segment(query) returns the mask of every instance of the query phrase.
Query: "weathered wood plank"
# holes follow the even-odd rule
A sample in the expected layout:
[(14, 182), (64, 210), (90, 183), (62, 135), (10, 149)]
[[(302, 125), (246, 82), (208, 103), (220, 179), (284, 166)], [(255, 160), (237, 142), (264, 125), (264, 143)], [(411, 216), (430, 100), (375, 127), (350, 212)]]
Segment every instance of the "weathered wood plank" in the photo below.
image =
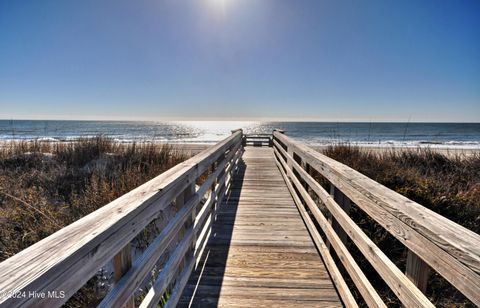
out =
[[(344, 267), (348, 273), (367, 304), (371, 307), (385, 307), (385, 305), (378, 294), (359, 267), (345, 245), (345, 241), (340, 236), (334, 229), (330, 222), (321, 212), (304, 188), (299, 186), (302, 185), (289, 168), (287, 171), (289, 178), (297, 188), (300, 194), (325, 234), (329, 242), (333, 247)], [(282, 165), (287, 166), (282, 157), (279, 160)], [(310, 185), (309, 181), (305, 177), (305, 181)], [(293, 162), (292, 166), (295, 166), (296, 162)], [(305, 219), (309, 219), (307, 214)], [(330, 246), (326, 246), (329, 250)], [(300, 206), (303, 206), (300, 201)], [(276, 147), (275, 151), (278, 151)]]
[[(195, 301), (195, 307), (203, 308), (206, 307), (215, 307), (238, 308), (250, 307), (252, 300), (243, 296), (232, 296), (226, 297), (219, 297), (221, 298), (213, 297), (204, 297)], [(337, 301), (320, 301), (322, 302), (303, 300), (282, 300), (282, 307), (314, 308), (326, 308), (339, 307)], [(267, 308), (276, 307), (278, 304), (278, 300), (272, 300), (255, 298), (255, 308)], [(179, 304), (182, 307), (187, 306), (191, 303), (182, 299)]]
[[(338, 223), (341, 228), (346, 231), (359, 249), (366, 258), (403, 303), (408, 306), (434, 307), (424, 295), (395, 265), (373, 242), (354, 222), (347, 214), (322, 187), (295, 162), (291, 157), (287, 156), (292, 162), (292, 166), (300, 173), (303, 178), (317, 194)], [(299, 187), (300, 183), (291, 170), (289, 170), (290, 175), (312, 212), (315, 216), (330, 240), (341, 241), (341, 238), (333, 231), (326, 219), (305, 190), (301, 187)], [(341, 252), (347, 253), (347, 251), (344, 245), (337, 245), (337, 254)], [(369, 283), (364, 279), (358, 281), (359, 285)], [(368, 289), (372, 290), (371, 285)], [(369, 296), (370, 292), (365, 294)]]
[(300, 199), (294, 192), (293, 186), (290, 182), (286, 172), (285, 173), (287, 166), (282, 164), (278, 158), (277, 161), (278, 167), (290, 191), (292, 191), (292, 196), (305, 223), (319, 251), (333, 281), (344, 304), (348, 307), (358, 307), (356, 301), (346, 283), (341, 273), (331, 255), (328, 247), (320, 235), (315, 225), (309, 217), (307, 212)]
[(414, 202), (340, 163), (319, 153), (296, 141), (281, 134), (274, 133), (275, 139), (294, 148), (294, 152), (299, 155), (313, 168), (319, 172), (364, 211), (447, 280), (476, 304), (480, 304), (480, 239), (479, 235)]
[(39, 307), (51, 307), (61, 305), (84, 284), (99, 268), (105, 264), (121, 249), (126, 245), (149, 223), (181, 192), (206, 170), (209, 166), (229, 149), (240, 142), (242, 132), (237, 132), (223, 141), (173, 168), (87, 216), (66, 227), (10, 258), (0, 264), (0, 288), (1, 292), (36, 291), (40, 293), (50, 291), (65, 291), (65, 298), (55, 298), (51, 297), (39, 298), (24, 298), (4, 297), (0, 298), (0, 304), (11, 307), (30, 304)]
[[(124, 275), (121, 280), (117, 282), (112, 290), (111, 290), (100, 304), (99, 307), (117, 307), (127, 300), (130, 295), (133, 294), (154, 266), (156, 262), (164, 252), (175, 236), (183, 227), (199, 203), (201, 198), (216, 180), (221, 171), (226, 165), (226, 161), (223, 161), (217, 170), (211, 173), (195, 193), (193, 183), (182, 192), (176, 199), (176, 203), (180, 210), (170, 221), (167, 225), (157, 237), (149, 246), (142, 256), (137, 259), (129, 272)], [(227, 160), (231, 159), (235, 156), (235, 151), (227, 155)], [(218, 188), (212, 195), (215, 196), (218, 192)], [(238, 150), (238, 145), (234, 150)]]
[(192, 244), (193, 242), (193, 230), (191, 227), (184, 237), (173, 253), (172, 253), (167, 262), (142, 302), (140, 307), (157, 307), (157, 305), (169, 284), (170, 284), (183, 258)]
[(276, 164), (271, 148), (256, 148), (246, 147), (244, 153), (242, 166), (233, 179), (231, 189), (225, 196), (217, 213), (217, 217), (197, 270), (193, 272), (179, 302), (179, 306), (202, 306), (210, 307), (224, 303), (232, 303), (226, 298), (234, 298), (243, 292), (246, 306), (260, 307), (267, 298), (274, 305), (285, 305), (285, 301), (303, 303), (308, 299), (321, 306), (320, 302), (328, 302), (335, 306), (342, 305), (331, 279), (308, 233)]
[[(127, 244), (121, 251), (114, 256), (113, 261), (114, 274), (113, 277), (115, 282), (118, 282), (127, 271), (131, 268), (132, 264), (132, 259), (131, 244)], [(130, 295), (119, 305), (125, 308), (134, 308), (134, 297)]]
[(418, 288), (418, 289), (424, 293), (426, 292), (430, 271), (430, 267), (420, 258), (411, 251), (409, 250), (407, 254), (406, 269), (405, 274)]

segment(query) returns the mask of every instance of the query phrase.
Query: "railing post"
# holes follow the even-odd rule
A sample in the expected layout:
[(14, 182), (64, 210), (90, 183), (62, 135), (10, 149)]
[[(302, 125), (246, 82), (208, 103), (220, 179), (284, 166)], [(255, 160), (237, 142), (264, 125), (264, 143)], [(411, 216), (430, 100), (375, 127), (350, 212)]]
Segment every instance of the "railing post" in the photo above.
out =
[[(184, 204), (187, 203), (190, 198), (194, 195), (195, 191), (195, 183), (191, 183), (193, 184), (189, 184), (185, 190), (184, 189), (183, 196)], [(193, 225), (195, 221), (197, 209), (197, 207), (194, 207), (191, 214), (191, 219), (189, 223), (188, 227), (193, 227)]]
[[(113, 277), (115, 282), (118, 282), (126, 272), (130, 269), (132, 264), (131, 249), (131, 244), (129, 243), (116, 254), (113, 259), (113, 266), (114, 270)], [(133, 293), (125, 303), (123, 307), (126, 308), (131, 308), (135, 307)]]
[[(211, 197), (211, 198), (215, 198), (214, 194), (216, 186), (218, 183), (218, 176), (213, 180), (212, 185), (210, 189)], [(211, 165), (211, 173), (214, 173), (217, 167), (217, 161)], [(214, 202), (211, 204), (214, 205)]]
[[(219, 196), (217, 195), (211, 196), (215, 199), (212, 204), (212, 217), (213, 221), (216, 220), (217, 211), (219, 206)], [(226, 158), (225, 154), (224, 154), (219, 157), (219, 158), (215, 163), (215, 170), (217, 169), (220, 162)], [(225, 173), (226, 163), (224, 167), (224, 170), (220, 171), (215, 182), (216, 183), (218, 183), (218, 179), (222, 178)], [(222, 185), (222, 186), (226, 185), (225, 181)], [(215, 186), (213, 189), (213, 193), (215, 190)], [(219, 191), (221, 191), (221, 187), (219, 187)]]
[[(183, 193), (184, 195), (184, 202), (186, 203), (195, 193), (195, 183), (192, 183), (187, 187)], [(189, 228), (194, 228), (194, 224), (196, 219), (198, 205), (192, 209), (192, 210), (190, 222), (188, 222), (187, 230)], [(191, 249), (191, 254), (192, 258), (193, 258), (195, 251), (197, 236), (195, 232), (193, 232), (193, 239)], [(188, 256), (186, 254), (185, 263), (186, 265)]]
[[(244, 130), (240, 129), (235, 129), (230, 131), (232, 132), (230, 133), (234, 134), (239, 131), (241, 132)], [(243, 137), (243, 132), (242, 135)]]
[(277, 132), (283, 134), (285, 133), (285, 131), (280, 129), (274, 129), (272, 132), (271, 141), (270, 139), (272, 148), (274, 145), (273, 140), (274, 142), (274, 133)]
[[(294, 154), (293, 149), (291, 145), (284, 145), (288, 148), (286, 150), (288, 155), (290, 156), (293, 161), (294, 158)], [(286, 158), (286, 162), (289, 169), (292, 170), (293, 170), (293, 166), (292, 162), (287, 159), (289, 158)], [(274, 129), (274, 132), (278, 132), (282, 134), (284, 134), (284, 131), (279, 129)]]
[[(193, 196), (195, 192), (195, 181), (192, 183), (188, 184), (186, 188), (179, 194), (175, 200), (176, 206), (179, 211), (189, 200)], [(186, 252), (184, 257), (182, 261), (179, 265), (176, 271), (174, 280), (172, 279), (173, 283), (177, 283), (175, 281), (178, 277), (178, 275), (182, 273), (184, 267), (187, 266), (189, 257), (194, 257), (196, 240), (196, 235), (193, 231), (193, 240), (190, 249)], [(179, 232), (178, 241), (187, 234), (187, 230), (194, 227), (195, 220), (196, 216), (197, 209), (196, 205), (192, 210), (190, 219), (186, 220), (184, 227), (183, 232)]]
[[(330, 184), (330, 195), (339, 206), (349, 215), (351, 205), (350, 199), (346, 196), (337, 188), (332, 184)], [(339, 237), (344, 244), (346, 244), (348, 237), (347, 233), (345, 232), (334, 218), (333, 218), (331, 213), (328, 213), (328, 220)], [(327, 240), (327, 246), (330, 250), (330, 244)]]
[(408, 251), (406, 265), (406, 270), (405, 274), (417, 287), (422, 293), (426, 292), (427, 285), (430, 272), (430, 267), (423, 260), (410, 250), (407, 247)]
[(245, 134), (243, 134), (243, 129), (234, 129), (236, 130), (231, 130), (231, 133), (234, 134), (239, 131), (241, 131), (242, 133), (241, 138), (241, 142), (242, 146), (246, 146), (246, 138)]
[[(177, 210), (180, 210), (188, 201), (195, 192), (195, 182), (194, 182), (190, 184), (175, 198), (175, 203)], [(194, 207), (191, 214), (191, 218), (185, 222), (184, 230), (183, 231), (181, 235), (182, 237), (186, 232), (186, 230), (194, 225), (196, 214), (197, 209)]]
[[(301, 163), (301, 167), (309, 174), (310, 174), (310, 165), (307, 163), (302, 159)], [(301, 182), (303, 186), (307, 192), (308, 194), (309, 190), (309, 186), (306, 181), (302, 179)]]

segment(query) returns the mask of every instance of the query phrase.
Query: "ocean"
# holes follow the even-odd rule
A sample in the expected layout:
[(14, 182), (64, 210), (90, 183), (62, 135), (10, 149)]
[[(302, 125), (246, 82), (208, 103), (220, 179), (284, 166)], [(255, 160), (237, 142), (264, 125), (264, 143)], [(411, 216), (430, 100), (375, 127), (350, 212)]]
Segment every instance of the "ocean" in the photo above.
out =
[(386, 123), (372, 122), (368, 123), (338, 122), (266, 122), (232, 121), (177, 121), (173, 122), (81, 121), (25, 120), (0, 120), (0, 140), (28, 140), (67, 141), (85, 137), (102, 135), (110, 137), (120, 142), (161, 142), (203, 144), (216, 142), (228, 136), (232, 129), (241, 128), (247, 133), (271, 133), (274, 128), (283, 129), (287, 135), (312, 145), (325, 145), (335, 143), (349, 143), (362, 146), (389, 147), (426, 147), (472, 149), (480, 149), (480, 123)]

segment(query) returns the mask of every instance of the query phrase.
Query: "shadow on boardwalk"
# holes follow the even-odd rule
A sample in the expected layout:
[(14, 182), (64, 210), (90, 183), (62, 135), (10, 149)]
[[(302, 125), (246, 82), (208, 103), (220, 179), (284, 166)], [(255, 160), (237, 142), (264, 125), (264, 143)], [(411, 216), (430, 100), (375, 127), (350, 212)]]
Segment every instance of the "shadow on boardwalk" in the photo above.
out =
[[(225, 197), (217, 211), (217, 219), (213, 225), (212, 231), (198, 265), (197, 269), (193, 271), (181, 297), (178, 307), (196, 307), (200, 306), (217, 307), (219, 296), (223, 281), (235, 220), (246, 169), (245, 163), (242, 158), (239, 163), (239, 167), (237, 171), (233, 176), (231, 189)], [(197, 294), (197, 284), (208, 288), (208, 298), (203, 293), (201, 297)], [(222, 213), (218, 213), (221, 209)]]

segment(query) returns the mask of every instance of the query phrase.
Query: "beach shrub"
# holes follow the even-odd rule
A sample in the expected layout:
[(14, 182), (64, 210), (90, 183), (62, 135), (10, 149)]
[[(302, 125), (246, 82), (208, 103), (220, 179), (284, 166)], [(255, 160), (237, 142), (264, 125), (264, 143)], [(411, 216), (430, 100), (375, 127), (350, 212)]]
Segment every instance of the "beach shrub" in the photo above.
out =
[[(179, 149), (169, 145), (160, 145), (148, 143), (134, 144), (122, 144), (105, 137), (94, 137), (66, 143), (54, 143), (35, 141), (6, 142), (0, 145), (0, 261), (2, 261), (110, 202), (186, 159), (187, 155)], [(98, 277), (93, 277), (67, 304), (71, 307), (91, 307), (98, 303), (95, 290)]]

